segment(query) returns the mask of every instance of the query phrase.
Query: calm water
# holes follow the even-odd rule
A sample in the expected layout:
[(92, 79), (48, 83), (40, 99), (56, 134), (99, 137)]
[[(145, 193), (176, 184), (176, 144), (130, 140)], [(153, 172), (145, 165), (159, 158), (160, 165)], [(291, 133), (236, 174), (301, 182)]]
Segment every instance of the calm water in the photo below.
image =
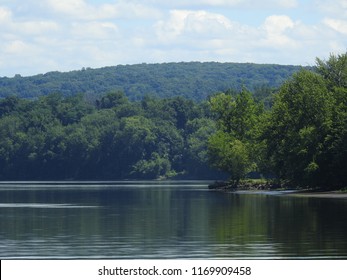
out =
[(347, 200), (341, 199), (294, 197), (279, 193), (267, 194), (224, 193), (207, 190), (208, 182), (191, 181), (149, 182), (62, 182), (0, 183), (0, 259), (89, 258), (135, 259), (150, 258), (222, 258), (245, 259), (310, 258), (347, 259)]

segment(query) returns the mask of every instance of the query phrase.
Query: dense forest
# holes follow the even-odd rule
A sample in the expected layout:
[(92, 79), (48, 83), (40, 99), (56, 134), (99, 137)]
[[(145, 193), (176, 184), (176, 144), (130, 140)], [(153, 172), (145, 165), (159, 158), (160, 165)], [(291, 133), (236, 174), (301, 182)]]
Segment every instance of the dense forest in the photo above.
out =
[(326, 61), (317, 58), (317, 66), (314, 72), (304, 69), (293, 75), (277, 92), (273, 104), (270, 109), (266, 110), (262, 103), (256, 102), (249, 91), (245, 87), (237, 97), (222, 93), (211, 98), (210, 103), (212, 111), (216, 116), (217, 132), (208, 139), (209, 159), (212, 165), (229, 173), (236, 184), (242, 179), (253, 172), (277, 179), (283, 184), (292, 187), (313, 187), (325, 189), (347, 188), (347, 54), (337, 56), (333, 55)]
[(40, 96), (58, 92), (65, 96), (70, 96), (79, 93), (84, 93), (87, 98), (94, 101), (103, 95), (112, 91), (123, 91), (130, 101), (141, 100), (145, 94), (163, 98), (182, 96), (197, 101), (205, 100), (212, 93), (229, 89), (238, 90), (244, 85), (251, 90), (260, 90), (265, 87), (272, 88), (277, 88), (296, 71), (302, 68), (298, 66), (266, 65), (243, 63), (223, 63), (209, 62), (203, 63), (197, 62), (181, 63), (146, 64), (130, 65), (122, 65), (97, 69), (86, 68), (82, 70), (62, 73), (58, 72), (52, 72), (24, 78), (17, 74), (14, 78), (0, 78), (0, 97), (6, 97), (12, 95), (25, 98), (36, 98)]
[(95, 105), (89, 104), (81, 93), (67, 98), (59, 94), (52, 94), (33, 100), (29, 100), (16, 97), (8, 97), (0, 101), (0, 178), (22, 180), (37, 179), (103, 179), (154, 178), (180, 176), (199, 178), (217, 177), (218, 172), (210, 170), (207, 161), (207, 139), (215, 130), (215, 124), (209, 116), (209, 111), (206, 102), (198, 104), (182, 97), (162, 99), (146, 96), (140, 101), (131, 101), (121, 92), (112, 92), (95, 101)]
[[(54, 86), (48, 91), (46, 82), (42, 82), (42, 88), (36, 84), (40, 91), (28, 88), (21, 93), (17, 91), (0, 100), (0, 180), (96, 179), (185, 178), (205, 179), (229, 177), (235, 184), (247, 177), (262, 177), (280, 181), (284, 185), (294, 187), (345, 188), (347, 184), (347, 54), (330, 56), (327, 61), (318, 59), (316, 67), (294, 71), (286, 81), (275, 90), (272, 83), (257, 80), (250, 86), (243, 80), (235, 87), (233, 81), (238, 78), (234, 76), (220, 78), (221, 72), (215, 73), (216, 81), (229, 80), (230, 85), (221, 83), (219, 89), (207, 86), (212, 78), (200, 76), (202, 84), (195, 78), (195, 87), (185, 79), (191, 79), (193, 73), (182, 72), (179, 78), (181, 64), (164, 64), (165, 71), (149, 73), (137, 76), (133, 73), (133, 86), (148, 80), (149, 84), (158, 78), (156, 92), (145, 94), (135, 86), (132, 93), (124, 88), (114, 89), (103, 95), (97, 95), (93, 100), (88, 97), (88, 91), (95, 82), (95, 92), (107, 91), (109, 85), (98, 84), (97, 70), (86, 70), (70, 73), (65, 75), (90, 75), (85, 92), (78, 86), (73, 90), (76, 80), (71, 79), (71, 83), (51, 80), (56, 85), (64, 85), (70, 90), (66, 93)], [(15, 77), (14, 79), (2, 78), (2, 92), (11, 91), (14, 84), (4, 87), (3, 82), (16, 83), (30, 78)], [(197, 70), (215, 64), (188, 64)], [(162, 78), (171, 71), (178, 82)], [(105, 68), (114, 73), (116, 68)], [(136, 65), (145, 69), (149, 65)], [(50, 90), (60, 92), (48, 94)], [(260, 75), (251, 74), (250, 78)], [(161, 90), (167, 97), (160, 95)], [(47, 75), (64, 75), (59, 73)], [(97, 86), (105, 86), (102, 90)]]

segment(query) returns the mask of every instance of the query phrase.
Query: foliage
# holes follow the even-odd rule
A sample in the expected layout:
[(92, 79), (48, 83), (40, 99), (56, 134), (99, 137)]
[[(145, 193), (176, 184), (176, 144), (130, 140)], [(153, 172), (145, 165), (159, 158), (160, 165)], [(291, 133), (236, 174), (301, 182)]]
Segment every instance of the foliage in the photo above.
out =
[(122, 92), (115, 91), (109, 93), (97, 100), (94, 106), (90, 105), (82, 94), (65, 97), (60, 94), (51, 94), (31, 101), (11, 96), (0, 100), (0, 178), (20, 180), (37, 179), (84, 179), (165, 178), (179, 174), (198, 179), (202, 171), (205, 178), (216, 176), (215, 172), (208, 167), (205, 152), (207, 139), (214, 131), (214, 122), (208, 118), (205, 105), (180, 97), (161, 99), (154, 97), (146, 97), (141, 102), (129, 101)]
[(234, 97), (229, 94), (222, 93), (211, 97), (210, 102), (212, 112), (214, 112), (217, 120), (217, 133), (210, 137), (208, 149), (209, 151), (209, 158), (212, 165), (230, 174), (232, 180), (237, 182), (246, 176), (250, 171), (256, 171), (257, 164), (254, 150), (257, 148), (255, 136), (256, 128), (262, 112), (262, 106), (256, 104), (250, 92), (244, 87), (240, 93)]
[(255, 102), (256, 96), (251, 94), (244, 89), (239, 93), (230, 92), (213, 95), (210, 99), (210, 105), (217, 123), (217, 132), (209, 138), (209, 157), (212, 165), (229, 173), (232, 180), (237, 181), (247, 176), (251, 172), (257, 172), (266, 176), (276, 177), (292, 186), (324, 188), (342, 188), (347, 185), (347, 54), (337, 56), (333, 55), (326, 61), (317, 58), (317, 66), (314, 71), (303, 69), (295, 74), (285, 83), (281, 87), (271, 103), (266, 104), (268, 98), (262, 98), (264, 105)]
[(41, 96), (59, 92), (64, 96), (71, 96), (77, 93), (84, 93), (87, 98), (93, 101), (102, 97), (100, 106), (111, 106), (109, 98), (104, 96), (105, 93), (121, 91), (131, 100), (142, 100), (143, 96), (148, 94), (158, 97), (164, 98), (180, 96), (197, 101), (201, 101), (214, 92), (225, 91), (230, 88), (238, 90), (244, 85), (252, 90), (257, 89), (257, 96), (261, 98), (261, 91), (278, 87), (295, 72), (299, 70), (298, 66), (263, 65), (246, 63), (223, 63), (209, 62), (203, 63), (197, 62), (183, 63), (142, 64), (132, 65), (122, 65), (97, 69), (86, 68), (79, 71), (63, 72), (51, 72), (28, 77), (17, 75), (13, 78), (0, 77), (0, 97), (7, 97), (11, 95), (32, 99)]
[[(167, 178), (171, 176), (202, 179), (223, 176), (217, 170), (227, 173), (234, 182), (252, 176), (276, 178), (292, 186), (324, 188), (344, 188), (347, 184), (347, 54), (329, 56), (328, 60), (317, 59), (317, 67), (310, 69), (289, 68), (270, 65), (204, 63), (176, 63), (172, 64), (121, 66), (67, 73), (54, 73), (24, 78), (17, 76), (12, 79), (0, 78), (0, 94), (8, 96), (0, 100), (0, 180), (85, 179)], [(295, 72), (276, 92), (272, 86), (278, 84)], [(252, 93), (246, 87), (252, 79), (251, 85)], [(270, 77), (274, 79), (266, 85), (266, 80)]]
[(294, 75), (280, 90), (273, 107), (270, 118), (262, 136), (266, 139), (268, 158), (279, 177), (299, 186), (306, 186), (326, 188), (339, 188), (347, 185), (347, 151), (346, 147), (347, 131), (347, 55), (333, 56), (327, 61), (317, 60), (317, 73), (310, 72), (304, 70)]
[(317, 156), (322, 153), (324, 137), (326, 135), (327, 125), (330, 117), (332, 104), (331, 95), (328, 91), (322, 77), (314, 73), (306, 71), (303, 71), (294, 76), (292, 80), (282, 87), (276, 100), (271, 115), (271, 120), (265, 132), (267, 140), (270, 158), (277, 173), (282, 178), (287, 178), (298, 183), (303, 183), (314, 177), (317, 168), (313, 168), (316, 164)]

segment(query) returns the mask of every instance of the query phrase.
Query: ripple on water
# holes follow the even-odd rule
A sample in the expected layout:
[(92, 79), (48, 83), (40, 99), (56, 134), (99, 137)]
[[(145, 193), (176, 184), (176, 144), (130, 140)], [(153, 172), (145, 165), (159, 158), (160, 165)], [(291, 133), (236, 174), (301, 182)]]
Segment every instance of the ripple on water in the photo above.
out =
[(37, 203), (0, 203), (0, 208), (95, 208), (99, 206), (80, 205), (68, 204), (55, 204)]

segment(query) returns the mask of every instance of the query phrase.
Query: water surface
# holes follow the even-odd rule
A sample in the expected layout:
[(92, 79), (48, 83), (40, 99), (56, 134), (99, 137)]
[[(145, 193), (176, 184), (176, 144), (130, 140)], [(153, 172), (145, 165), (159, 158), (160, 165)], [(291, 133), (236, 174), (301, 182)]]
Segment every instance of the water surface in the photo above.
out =
[(207, 190), (208, 181), (125, 181), (115, 182), (0, 182), (0, 259), (109, 259), (143, 259), (147, 258), (164, 259), (184, 258), (268, 259), (347, 259), (347, 199), (296, 197), (281, 193), (225, 193)]

